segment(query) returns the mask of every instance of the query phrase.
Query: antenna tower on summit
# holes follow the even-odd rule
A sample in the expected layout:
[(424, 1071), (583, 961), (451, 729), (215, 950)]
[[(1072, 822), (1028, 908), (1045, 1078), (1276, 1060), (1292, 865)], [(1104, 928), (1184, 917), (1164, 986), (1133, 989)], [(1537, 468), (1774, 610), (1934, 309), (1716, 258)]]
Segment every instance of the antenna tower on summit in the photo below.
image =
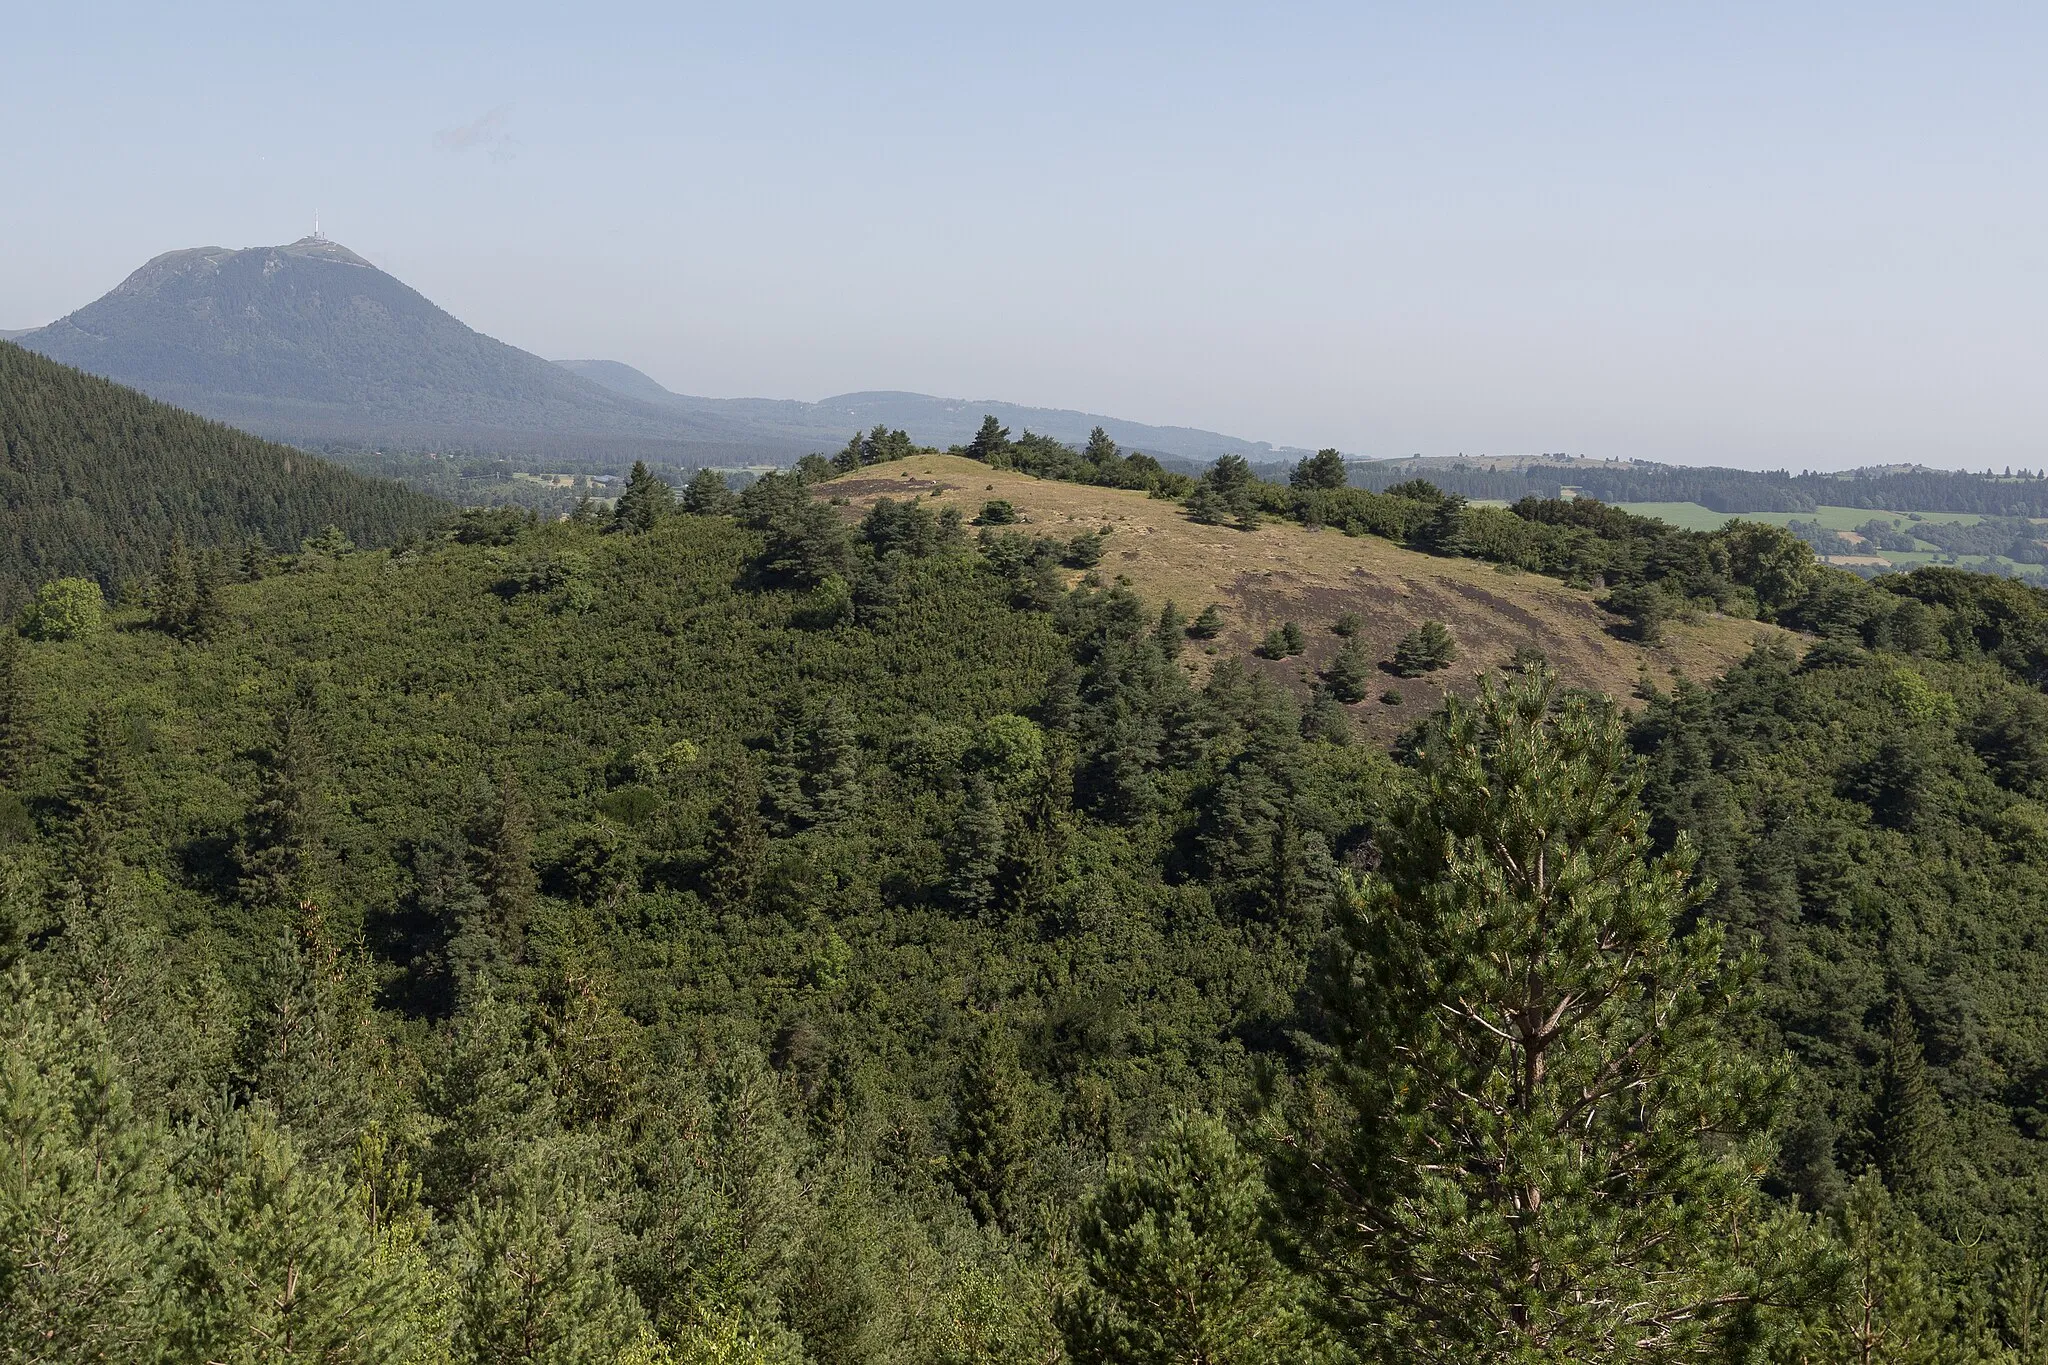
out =
[(319, 213), (316, 207), (311, 237), (314, 242), (326, 242), (321, 230)]

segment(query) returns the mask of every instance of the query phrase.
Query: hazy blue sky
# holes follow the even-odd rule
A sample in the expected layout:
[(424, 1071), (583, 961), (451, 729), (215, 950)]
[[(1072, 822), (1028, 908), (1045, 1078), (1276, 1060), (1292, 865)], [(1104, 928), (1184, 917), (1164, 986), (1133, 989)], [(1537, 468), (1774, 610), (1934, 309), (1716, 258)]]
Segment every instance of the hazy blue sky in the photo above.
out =
[(0, 328), (43, 323), (98, 296), (151, 254), (182, 246), (272, 244), (323, 227), (482, 330), (545, 355), (616, 357), (688, 393), (808, 397), (882, 387), (1081, 408), (1365, 454), (1556, 451), (1799, 468), (1909, 459), (1970, 466), (2048, 463), (2048, 5), (2030, 4), (973, 5), (209, 4), (74, 4), (11, 7), (0, 62), (9, 133), (0, 152)]

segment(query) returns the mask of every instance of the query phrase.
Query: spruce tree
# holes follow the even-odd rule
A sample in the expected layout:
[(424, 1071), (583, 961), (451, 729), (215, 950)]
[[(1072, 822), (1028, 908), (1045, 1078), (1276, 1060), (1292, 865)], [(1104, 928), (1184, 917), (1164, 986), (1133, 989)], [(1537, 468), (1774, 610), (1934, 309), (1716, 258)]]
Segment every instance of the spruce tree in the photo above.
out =
[(1484, 685), (1476, 701), (1450, 700), (1421, 738), (1413, 776), (1378, 835), (1380, 867), (1340, 905), (1337, 940), (1317, 979), (1327, 1058), (1309, 1079), (1275, 1144), (1275, 1173), (1300, 1261), (1321, 1278), (1329, 1311), (1361, 1355), (1390, 1361), (1665, 1360), (1698, 1354), (1745, 1295), (1736, 1245), (1756, 1214), (1757, 1137), (1775, 1109), (1776, 1077), (1747, 1060), (1722, 1022), (1742, 993), (1711, 927), (1677, 939), (1705, 892), (1690, 880), (1691, 851), (1654, 854), (1638, 802), (1641, 781), (1616, 714), (1584, 699), (1561, 700), (1554, 676)]
[(175, 534), (151, 587), (152, 622), (161, 630), (181, 637), (189, 633), (198, 590), (197, 567), (183, 536)]
[(760, 814), (761, 788), (750, 759), (743, 754), (723, 766), (718, 802), (712, 813), (712, 830), (704, 884), (714, 906), (730, 912), (745, 905), (752, 897), (765, 862), (768, 838)]
[(273, 719), (273, 739), (263, 759), (257, 794), (244, 816), (236, 850), (241, 895), (249, 905), (288, 911), (317, 896), (325, 886), (326, 858), (323, 803), (319, 787), (320, 767), (311, 714), (301, 702), (282, 708)]
[(1220, 606), (1212, 603), (1204, 607), (1187, 629), (1187, 633), (1191, 638), (1202, 639), (1213, 639), (1222, 633), (1225, 623)]
[(989, 1017), (974, 1034), (958, 1074), (954, 1090), (954, 1123), (948, 1167), (953, 1183), (979, 1222), (1010, 1234), (1017, 1231), (1023, 1208), (1023, 1190), (1028, 1171), (1031, 1135), (1028, 1083), (1020, 1067), (1011, 1031), (999, 1017)]
[(1876, 1160), (1886, 1186), (1907, 1202), (1925, 1199), (1939, 1183), (1944, 1153), (1944, 1116), (1942, 1104), (1929, 1076), (1912, 1012), (1903, 995), (1893, 994), (1887, 1016), (1886, 1050), (1880, 1074), (1875, 1120)]
[(488, 913), (489, 932), (498, 941), (504, 962), (514, 965), (523, 959), (526, 928), (538, 887), (534, 868), (532, 815), (516, 771), (509, 764), (501, 765), (496, 796), (473, 839), (477, 885), (483, 894)]
[(25, 774), (32, 743), (32, 696), (29, 684), (29, 672), (20, 636), (12, 629), (0, 628), (0, 784), (11, 788), (19, 785)]
[(1187, 619), (1174, 601), (1169, 598), (1163, 606), (1153, 633), (1153, 639), (1164, 657), (1170, 661), (1178, 658), (1184, 646), (1188, 631)]
[(1061, 1328), (1076, 1365), (1181, 1365), (1188, 1361), (1218, 1365), (1300, 1365), (1332, 1355), (1305, 1303), (1307, 1285), (1279, 1264), (1267, 1240), (1270, 1199), (1258, 1159), (1241, 1148), (1221, 1121), (1182, 1113), (1172, 1116), (1160, 1136), (1140, 1158), (1113, 1157), (1106, 1180), (1089, 1200), (1078, 1232), (1085, 1281), (1060, 1307)]
[(947, 898), (956, 909), (967, 915), (980, 915), (994, 902), (1004, 857), (1006, 827), (1003, 812), (987, 782), (978, 779), (971, 784), (967, 800), (947, 842)]

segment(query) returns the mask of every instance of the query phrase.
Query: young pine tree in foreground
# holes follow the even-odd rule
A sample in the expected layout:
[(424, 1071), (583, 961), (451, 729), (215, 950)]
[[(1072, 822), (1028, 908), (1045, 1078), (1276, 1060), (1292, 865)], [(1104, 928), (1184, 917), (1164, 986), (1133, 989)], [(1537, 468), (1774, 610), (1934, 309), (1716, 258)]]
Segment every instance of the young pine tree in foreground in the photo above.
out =
[(1258, 1160), (1239, 1146), (1223, 1123), (1204, 1115), (1173, 1117), (1157, 1142), (1139, 1160), (1117, 1160), (1087, 1207), (1080, 1229), (1080, 1251), (1087, 1279), (1061, 1308), (1061, 1325), (1072, 1359), (1084, 1365), (1169, 1365), (1183, 1361), (1222, 1365), (1300, 1365), (1331, 1356), (1304, 1304), (1304, 1283), (1278, 1263), (1267, 1241), (1268, 1193)]
[(1560, 702), (1555, 677), (1540, 674), (1449, 703), (1425, 734), (1411, 788), (1380, 835), (1381, 866), (1339, 909), (1339, 936), (1319, 982), (1328, 1052), (1277, 1130), (1276, 1177), (1300, 1262), (1322, 1281), (1326, 1308), (1362, 1356), (1388, 1361), (1669, 1360), (1696, 1354), (1751, 1292), (1735, 1248), (1757, 1211), (1755, 1136), (1772, 1111), (1775, 1082), (1732, 1045), (1720, 1025), (1736, 985), (1714, 930), (1673, 937), (1700, 899), (1687, 849), (1654, 856), (1619, 718), (1591, 702)]

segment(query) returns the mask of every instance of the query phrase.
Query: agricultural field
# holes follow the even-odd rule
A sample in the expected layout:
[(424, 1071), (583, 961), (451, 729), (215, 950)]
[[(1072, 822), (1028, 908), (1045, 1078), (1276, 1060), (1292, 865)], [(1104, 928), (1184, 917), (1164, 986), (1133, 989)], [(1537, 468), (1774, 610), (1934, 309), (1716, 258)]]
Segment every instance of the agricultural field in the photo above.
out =
[[(1825, 505), (1808, 512), (1753, 512), (1737, 514), (1720, 513), (1694, 502), (1641, 502), (1616, 504), (1627, 511), (1691, 530), (1712, 531), (1736, 519), (1761, 521), (1784, 527), (1796, 521), (1851, 536), (1873, 519), (1882, 520), (1910, 533), (1915, 523), (1972, 526), (1984, 520), (1979, 514), (1937, 511), (1903, 512)], [(1918, 539), (1913, 550), (1874, 550), (1868, 555), (1826, 555), (1827, 560), (1840, 566), (1862, 569), (1879, 568), (1878, 559), (1894, 569), (1906, 570), (1932, 564), (1944, 564), (1986, 572), (2037, 578), (2043, 574), (2041, 566), (2022, 563), (2001, 554), (1955, 553), (1924, 539)]]

